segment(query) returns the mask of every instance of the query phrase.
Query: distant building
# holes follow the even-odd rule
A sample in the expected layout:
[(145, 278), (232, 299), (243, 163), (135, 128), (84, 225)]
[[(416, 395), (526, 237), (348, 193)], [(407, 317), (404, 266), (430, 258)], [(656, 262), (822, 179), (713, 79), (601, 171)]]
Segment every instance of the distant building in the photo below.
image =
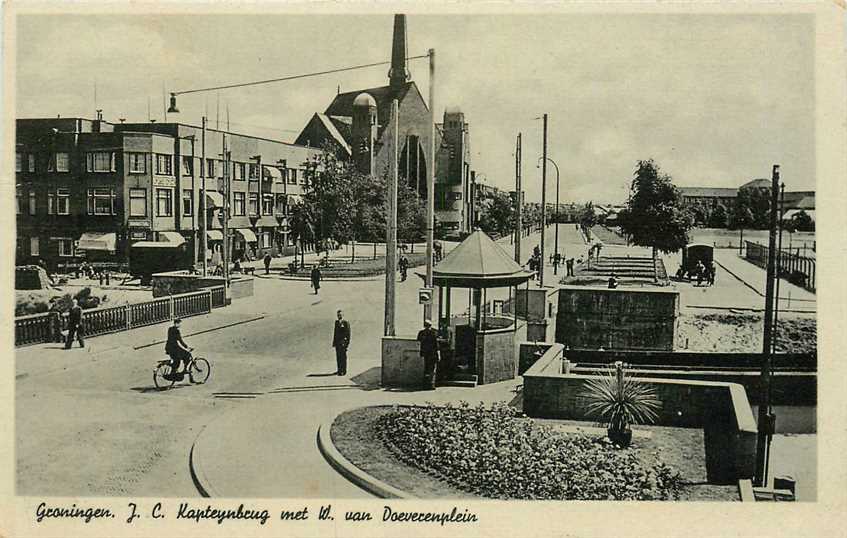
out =
[[(734, 207), (739, 191), (743, 189), (758, 188), (764, 188), (770, 190), (772, 183), (770, 179), (759, 178), (750, 181), (737, 188), (687, 187), (680, 188), (684, 205), (688, 207), (699, 207), (704, 215), (708, 216), (718, 205), (722, 205), (728, 212)], [(795, 191), (791, 192), (785, 191), (784, 196), (784, 207), (786, 211), (796, 209), (814, 210), (815, 191)]]
[(331, 145), (335, 146), (339, 157), (353, 162), (362, 173), (381, 174), (390, 171), (394, 122), (391, 113), (393, 99), (398, 99), (399, 151), (399, 176), (423, 198), (427, 197), (426, 187), (429, 170), (435, 167), (435, 199), (436, 221), (443, 231), (468, 232), (470, 224), (470, 194), (469, 189), (470, 153), (467, 121), (462, 111), (454, 106), (445, 108), (442, 123), (436, 123), (435, 135), (436, 163), (431, 163), (430, 144), (432, 127), (429, 108), (416, 84), (411, 78), (406, 59), (408, 54), (405, 15), (395, 15), (391, 67), (388, 73), (389, 85), (338, 93), (323, 113), (315, 113), (294, 142), (299, 145), (321, 148)]
[(45, 119), (19, 119), (16, 123), (16, 188), (17, 230), (16, 263), (32, 263), (41, 257), (53, 271), (61, 264), (78, 264), (82, 259), (125, 262), (130, 244), (143, 240), (186, 241), (199, 257), (201, 221), (200, 208), (201, 172), (205, 175), (208, 242), (210, 250), (222, 248), (223, 164), (222, 138), (225, 133), (230, 154), (230, 226), (234, 254), (260, 255), (294, 248), (288, 234), (288, 208), (307, 186), (309, 165), (315, 161), (319, 150), (255, 137), (207, 129), (205, 138), (206, 162), (201, 165), (202, 128), (178, 123), (114, 123), (78, 118), (49, 118)]

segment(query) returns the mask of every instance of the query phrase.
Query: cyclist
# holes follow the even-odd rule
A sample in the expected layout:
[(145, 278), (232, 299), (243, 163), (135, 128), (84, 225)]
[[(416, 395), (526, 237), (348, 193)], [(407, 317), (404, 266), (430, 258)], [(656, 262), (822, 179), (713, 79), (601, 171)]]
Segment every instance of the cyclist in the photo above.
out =
[(187, 369), (191, 355), (191, 350), (182, 338), (180, 330), (181, 319), (175, 318), (172, 326), (168, 330), (167, 341), (165, 349), (166, 354), (170, 356), (172, 360), (170, 377), (176, 377), (179, 371), (180, 363), (184, 362)]

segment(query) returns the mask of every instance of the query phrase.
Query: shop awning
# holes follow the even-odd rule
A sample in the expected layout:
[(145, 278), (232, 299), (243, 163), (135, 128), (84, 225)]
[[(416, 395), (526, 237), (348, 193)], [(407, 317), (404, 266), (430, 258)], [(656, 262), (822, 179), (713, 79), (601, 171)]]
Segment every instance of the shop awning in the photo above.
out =
[(207, 236), (208, 240), (218, 241), (222, 241), (223, 239), (223, 235), (222, 231), (218, 230), (207, 230)]
[(250, 229), (240, 228), (235, 230), (240, 234), (241, 234), (245, 241), (249, 243), (256, 242), (258, 241), (256, 236), (254, 232)]
[(270, 179), (276, 182), (282, 182), (282, 173), (278, 168), (266, 166), (263, 166), (264, 172), (264, 179)]
[(77, 247), (80, 250), (84, 250), (107, 251), (114, 252), (116, 248), (116, 233), (92, 232), (86, 232), (81, 235)]
[(180, 244), (185, 243), (185, 239), (179, 232), (171, 231), (162, 231), (157, 233), (160, 241), (171, 243), (175, 246)]
[(210, 209), (220, 208), (223, 207), (224, 203), (222, 194), (216, 191), (211, 191), (207, 190), (206, 193), (207, 206), (207, 210)]
[(260, 217), (256, 223), (256, 227), (276, 227), (279, 225), (277, 220), (275, 217), (268, 215)]

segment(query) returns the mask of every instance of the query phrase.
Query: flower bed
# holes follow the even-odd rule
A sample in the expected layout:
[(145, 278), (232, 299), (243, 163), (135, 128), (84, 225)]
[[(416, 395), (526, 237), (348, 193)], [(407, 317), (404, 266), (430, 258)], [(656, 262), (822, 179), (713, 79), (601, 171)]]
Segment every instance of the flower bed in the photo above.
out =
[(452, 486), (484, 497), (508, 499), (627, 500), (674, 500), (679, 498), (682, 480), (678, 472), (658, 460), (646, 464), (633, 450), (619, 450), (602, 440), (583, 434), (558, 434), (548, 427), (522, 417), (519, 412), (503, 404), (495, 404), (489, 409), (482, 406), (471, 408), (464, 402), (457, 407), (448, 406), (396, 407), (378, 418), (377, 429), (396, 457), (409, 465), (439, 476)]

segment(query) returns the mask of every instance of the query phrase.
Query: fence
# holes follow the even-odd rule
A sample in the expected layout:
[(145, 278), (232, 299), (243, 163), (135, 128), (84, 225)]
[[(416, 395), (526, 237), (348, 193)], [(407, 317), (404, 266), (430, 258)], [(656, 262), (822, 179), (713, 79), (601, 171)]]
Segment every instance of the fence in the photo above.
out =
[[(779, 276), (786, 279), (790, 282), (814, 292), (816, 291), (816, 260), (783, 250), (777, 257)], [(746, 240), (746, 259), (757, 266), (767, 269), (769, 247)]]
[[(127, 330), (168, 321), (177, 317), (188, 317), (208, 313), (214, 308), (225, 306), (225, 293), (223, 285), (199, 291), (164, 297), (145, 302), (112, 307), (83, 310), (82, 321), (85, 336), (89, 337)], [(19, 346), (50, 342), (57, 339), (60, 331), (68, 329), (68, 313), (47, 312), (47, 313), (15, 317), (15, 346)]]

